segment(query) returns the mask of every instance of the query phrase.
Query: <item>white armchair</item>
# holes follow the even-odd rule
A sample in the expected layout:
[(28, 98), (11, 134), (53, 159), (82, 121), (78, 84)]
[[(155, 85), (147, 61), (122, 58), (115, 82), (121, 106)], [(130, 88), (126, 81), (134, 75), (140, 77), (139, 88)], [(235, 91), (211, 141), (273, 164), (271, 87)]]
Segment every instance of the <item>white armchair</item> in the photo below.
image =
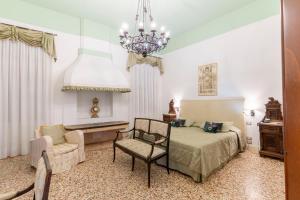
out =
[(85, 161), (84, 142), (84, 137), (83, 132), (79, 130), (64, 133), (65, 142), (58, 144), (54, 145), (52, 137), (47, 135), (43, 136), (41, 132), (40, 126), (35, 132), (36, 139), (31, 140), (31, 166), (36, 168), (42, 152), (44, 150), (46, 151), (49, 158), (50, 164), (51, 165), (53, 174), (61, 173), (70, 169), (74, 166), (81, 162)]

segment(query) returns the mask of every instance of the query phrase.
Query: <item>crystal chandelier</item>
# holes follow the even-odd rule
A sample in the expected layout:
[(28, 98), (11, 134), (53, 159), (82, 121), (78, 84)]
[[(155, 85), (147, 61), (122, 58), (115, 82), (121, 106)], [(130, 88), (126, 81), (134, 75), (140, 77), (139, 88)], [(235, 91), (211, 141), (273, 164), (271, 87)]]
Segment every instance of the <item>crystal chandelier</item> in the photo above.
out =
[(150, 0), (138, 0), (137, 13), (136, 12), (134, 34), (129, 34), (128, 30), (128, 26), (125, 22), (120, 30), (120, 43), (122, 47), (128, 50), (128, 52), (132, 52), (137, 54), (141, 54), (145, 57), (153, 53), (158, 52), (166, 47), (170, 38), (170, 33), (165, 31), (165, 27), (161, 27), (159, 33), (156, 29), (156, 23), (155, 23), (151, 13)]

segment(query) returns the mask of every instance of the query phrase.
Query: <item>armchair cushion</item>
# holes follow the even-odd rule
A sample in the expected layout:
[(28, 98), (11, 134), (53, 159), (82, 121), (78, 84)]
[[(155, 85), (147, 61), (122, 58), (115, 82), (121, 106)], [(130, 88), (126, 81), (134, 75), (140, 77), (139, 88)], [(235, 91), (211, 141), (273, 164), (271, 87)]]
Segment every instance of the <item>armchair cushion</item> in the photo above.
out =
[(53, 142), (54, 145), (61, 144), (66, 142), (64, 137), (65, 133), (65, 130), (63, 125), (54, 125), (50, 126), (41, 126), (41, 134), (44, 136), (50, 136), (52, 138)]
[(15, 191), (11, 192), (9, 192), (1, 194), (0, 195), (0, 200), (7, 200), (11, 199), (16, 196), (17, 192)]
[(53, 148), (54, 156), (62, 154), (65, 154), (73, 151), (78, 148), (78, 144), (63, 143), (63, 144), (54, 145)]
[[(117, 141), (116, 142), (117, 145), (125, 148), (135, 153), (144, 158), (146, 158), (150, 155), (152, 146), (151, 145), (141, 141), (134, 139), (126, 139)], [(162, 154), (165, 153), (165, 150), (157, 147), (154, 147), (153, 153), (151, 158), (153, 158)]]

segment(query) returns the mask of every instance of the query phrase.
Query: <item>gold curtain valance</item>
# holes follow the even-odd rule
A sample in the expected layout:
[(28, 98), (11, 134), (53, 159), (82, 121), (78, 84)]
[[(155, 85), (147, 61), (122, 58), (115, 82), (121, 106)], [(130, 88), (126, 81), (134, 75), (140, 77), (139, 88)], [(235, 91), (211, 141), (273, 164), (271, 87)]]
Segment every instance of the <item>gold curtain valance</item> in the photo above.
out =
[(56, 55), (55, 45), (54, 36), (51, 34), (39, 31), (31, 30), (10, 25), (0, 23), (0, 40), (8, 39), (12, 40), (21, 41), (31, 46), (37, 47), (41, 47), (44, 51), (56, 61), (57, 58)]
[(140, 55), (130, 52), (128, 56), (127, 69), (130, 70), (130, 68), (137, 64), (149, 64), (153, 66), (154, 67), (158, 67), (160, 71), (161, 74), (165, 73), (164, 72), (162, 61), (162, 58), (150, 56), (145, 57), (145, 58), (141, 55)]

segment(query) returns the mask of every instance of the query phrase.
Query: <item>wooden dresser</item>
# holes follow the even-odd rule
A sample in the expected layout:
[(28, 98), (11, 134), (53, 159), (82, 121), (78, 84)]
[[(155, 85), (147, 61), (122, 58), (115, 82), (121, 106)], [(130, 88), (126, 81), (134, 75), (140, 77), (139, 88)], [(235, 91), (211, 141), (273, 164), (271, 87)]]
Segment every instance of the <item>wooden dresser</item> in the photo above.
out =
[(265, 116), (262, 121), (258, 123), (260, 134), (260, 152), (259, 152), (261, 156), (266, 156), (276, 158), (283, 160), (284, 158), (284, 150), (283, 135), (284, 137), (283, 129), (283, 125), (281, 109), (281, 104), (273, 98), (271, 97), (268, 99), (270, 100), (266, 105), (266, 112)]

